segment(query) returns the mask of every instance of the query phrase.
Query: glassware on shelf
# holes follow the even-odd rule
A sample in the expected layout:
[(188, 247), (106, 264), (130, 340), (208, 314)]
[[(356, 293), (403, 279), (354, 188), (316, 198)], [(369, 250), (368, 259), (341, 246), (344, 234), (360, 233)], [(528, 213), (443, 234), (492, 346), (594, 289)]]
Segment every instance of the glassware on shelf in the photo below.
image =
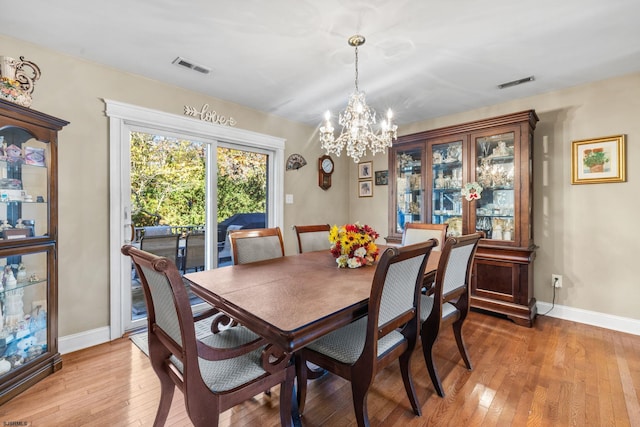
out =
[(395, 232), (401, 235), (407, 222), (415, 222), (423, 220), (421, 215), (422, 207), (423, 188), (421, 171), (422, 150), (417, 150), (409, 150), (397, 153), (395, 164), (396, 169), (395, 176), (397, 198), (395, 211), (397, 212), (395, 224)]

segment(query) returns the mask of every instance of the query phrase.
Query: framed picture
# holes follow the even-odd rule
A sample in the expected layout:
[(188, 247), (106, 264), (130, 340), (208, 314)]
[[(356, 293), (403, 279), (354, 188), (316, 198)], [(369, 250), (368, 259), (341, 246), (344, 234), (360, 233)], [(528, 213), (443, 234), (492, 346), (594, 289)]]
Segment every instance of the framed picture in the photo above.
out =
[(613, 136), (584, 140), (572, 141), (572, 184), (609, 183), (626, 181), (625, 146), (625, 135), (617, 135)]
[(41, 148), (30, 147), (29, 145), (24, 148), (24, 160), (26, 164), (38, 166), (45, 166), (45, 150)]
[(359, 181), (358, 185), (359, 197), (372, 197), (373, 195), (373, 181), (371, 180), (366, 180), (362, 181)]
[(385, 171), (376, 171), (375, 174), (375, 185), (388, 185), (388, 170), (383, 170)]
[(370, 161), (366, 162), (362, 162), (358, 164), (358, 179), (372, 178), (373, 174), (372, 171), (372, 163), (373, 162)]

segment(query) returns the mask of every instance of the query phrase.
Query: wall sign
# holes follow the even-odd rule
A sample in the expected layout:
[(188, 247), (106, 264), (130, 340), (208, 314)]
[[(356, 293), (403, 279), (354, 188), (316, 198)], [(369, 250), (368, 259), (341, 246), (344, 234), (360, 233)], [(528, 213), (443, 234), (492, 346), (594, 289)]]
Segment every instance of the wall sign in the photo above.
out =
[(194, 107), (186, 105), (184, 107), (184, 114), (188, 116), (197, 117), (201, 120), (206, 121), (217, 124), (231, 126), (235, 126), (237, 122), (233, 117), (227, 117), (219, 114), (214, 110), (209, 111), (209, 105), (205, 103), (199, 111)]

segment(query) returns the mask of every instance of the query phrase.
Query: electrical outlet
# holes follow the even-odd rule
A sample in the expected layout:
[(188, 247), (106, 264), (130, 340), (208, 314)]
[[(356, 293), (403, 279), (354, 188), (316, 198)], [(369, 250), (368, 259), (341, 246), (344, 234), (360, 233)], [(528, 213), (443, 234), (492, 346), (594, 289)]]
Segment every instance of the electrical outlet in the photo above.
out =
[(552, 274), (552, 287), (558, 288), (562, 288), (562, 275), (556, 274)]

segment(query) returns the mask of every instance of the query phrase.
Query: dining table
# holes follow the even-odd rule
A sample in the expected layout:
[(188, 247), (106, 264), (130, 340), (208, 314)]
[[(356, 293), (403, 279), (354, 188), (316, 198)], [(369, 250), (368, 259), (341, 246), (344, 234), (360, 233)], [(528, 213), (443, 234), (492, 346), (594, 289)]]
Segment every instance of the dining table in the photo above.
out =
[[(320, 337), (352, 322), (367, 314), (368, 301), (377, 264), (362, 266), (358, 268), (339, 268), (332, 254), (327, 250), (290, 255), (257, 262), (229, 266), (187, 274), (183, 276), (189, 283), (193, 293), (233, 319), (264, 338), (282, 351), (291, 354)], [(440, 251), (431, 251), (425, 269), (425, 277), (433, 277), (437, 269)], [(302, 426), (294, 391), (291, 414), (294, 427)], [(380, 246), (380, 255), (387, 247)]]
[[(339, 268), (333, 255), (328, 250), (302, 253), (256, 262), (184, 274), (194, 294), (269, 341), (284, 351), (293, 353), (316, 339), (361, 317), (366, 314), (376, 264), (353, 268)], [(433, 275), (437, 268), (440, 252), (431, 250), (424, 275)], [(380, 245), (380, 254), (386, 248)]]

